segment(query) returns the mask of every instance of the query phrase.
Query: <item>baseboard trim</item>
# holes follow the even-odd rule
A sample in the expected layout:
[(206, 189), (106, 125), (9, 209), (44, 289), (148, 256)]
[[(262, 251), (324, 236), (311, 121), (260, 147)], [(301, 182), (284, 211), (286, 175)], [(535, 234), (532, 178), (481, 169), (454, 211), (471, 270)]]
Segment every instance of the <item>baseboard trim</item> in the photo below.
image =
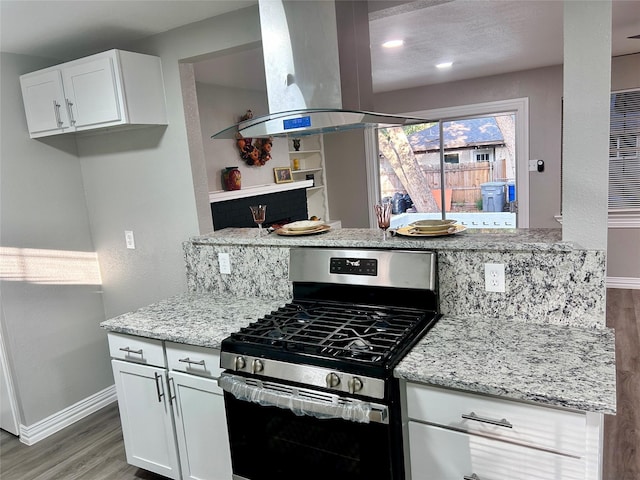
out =
[(20, 425), (20, 442), (30, 446), (91, 414), (116, 401), (116, 395), (115, 384), (103, 390), (40, 421), (30, 426)]
[(640, 278), (630, 277), (607, 277), (606, 282), (606, 288), (627, 289), (640, 289)]

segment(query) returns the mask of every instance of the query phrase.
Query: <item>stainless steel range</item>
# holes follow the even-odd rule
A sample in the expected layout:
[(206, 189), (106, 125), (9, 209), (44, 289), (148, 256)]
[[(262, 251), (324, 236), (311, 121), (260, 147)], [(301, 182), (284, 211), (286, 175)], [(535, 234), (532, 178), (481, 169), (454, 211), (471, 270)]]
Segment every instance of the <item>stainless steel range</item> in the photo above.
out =
[(404, 479), (399, 384), (393, 376), (393, 368), (439, 318), (435, 253), (422, 251), (299, 248), (291, 250), (289, 272), (293, 287), (293, 301), (222, 341), (221, 365), (225, 370), (218, 383), (224, 390), (234, 475), (234, 479), (262, 480), (317, 479)]

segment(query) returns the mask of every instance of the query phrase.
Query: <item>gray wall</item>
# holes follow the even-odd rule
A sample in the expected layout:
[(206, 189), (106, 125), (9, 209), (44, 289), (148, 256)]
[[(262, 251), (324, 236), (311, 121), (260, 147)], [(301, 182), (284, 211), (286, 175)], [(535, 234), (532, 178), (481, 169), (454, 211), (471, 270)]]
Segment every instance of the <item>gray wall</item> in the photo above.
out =
[[(530, 174), (530, 228), (557, 228), (558, 224), (554, 218), (561, 210), (560, 173), (561, 151), (563, 70), (561, 65), (476, 79), (382, 93), (375, 95), (375, 110), (392, 113), (415, 111), (494, 101), (509, 98), (528, 97), (530, 114), (530, 158), (545, 159), (545, 172)], [(635, 228), (609, 229), (608, 264), (608, 276), (640, 278), (640, 229)], [(640, 88), (640, 54), (612, 58), (612, 90)]]
[[(104, 284), (104, 299), (107, 318), (122, 313), (186, 290), (185, 271), (180, 242), (199, 232), (197, 208), (208, 208), (208, 202), (196, 205), (194, 182), (202, 182), (205, 188), (196, 188), (198, 192), (207, 192), (207, 178), (192, 178), (178, 62), (214, 52), (256, 42), (260, 32), (257, 20), (257, 7), (251, 7), (150, 37), (130, 47), (134, 51), (156, 55), (161, 58), (165, 85), (169, 125), (78, 138), (78, 153), (80, 157), (93, 238), (99, 255)], [(136, 240), (136, 250), (126, 250), (124, 242), (124, 230), (133, 230)]]
[(525, 97), (529, 98), (530, 159), (545, 159), (545, 169), (543, 173), (530, 173), (530, 211), (529, 224), (531, 228), (559, 228), (558, 222), (553, 218), (560, 213), (560, 183), (562, 92), (562, 67), (556, 66), (475, 79), (382, 93), (375, 95), (375, 106), (377, 110), (392, 113), (425, 110)]
[[(60, 257), (73, 257), (74, 252), (94, 252), (79, 162), (74, 136), (60, 136), (43, 140), (31, 140), (28, 135), (18, 76), (52, 64), (51, 60), (1, 53), (1, 111), (0, 216), (0, 244), (5, 249), (1, 258), (5, 275), (0, 283), (3, 318), (3, 332), (20, 412), (20, 424), (31, 425), (113, 384), (105, 332), (97, 325), (105, 318), (100, 285), (66, 284), (61, 279), (68, 271), (11, 271), (12, 264), (31, 265), (37, 255), (50, 255), (53, 262), (60, 262)], [(14, 248), (24, 249), (16, 259)], [(87, 267), (97, 270), (97, 265), (88, 263)], [(53, 273), (48, 280), (40, 277)]]

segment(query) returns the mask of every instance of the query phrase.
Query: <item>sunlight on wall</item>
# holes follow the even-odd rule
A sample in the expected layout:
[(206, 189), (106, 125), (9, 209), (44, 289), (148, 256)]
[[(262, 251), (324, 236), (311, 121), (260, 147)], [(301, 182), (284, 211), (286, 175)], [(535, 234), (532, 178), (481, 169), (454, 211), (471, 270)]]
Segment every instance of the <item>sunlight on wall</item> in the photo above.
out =
[(53, 250), (7, 247), (0, 247), (0, 280), (28, 282), (38, 284), (69, 285), (101, 285), (102, 283), (96, 252), (88, 252)]

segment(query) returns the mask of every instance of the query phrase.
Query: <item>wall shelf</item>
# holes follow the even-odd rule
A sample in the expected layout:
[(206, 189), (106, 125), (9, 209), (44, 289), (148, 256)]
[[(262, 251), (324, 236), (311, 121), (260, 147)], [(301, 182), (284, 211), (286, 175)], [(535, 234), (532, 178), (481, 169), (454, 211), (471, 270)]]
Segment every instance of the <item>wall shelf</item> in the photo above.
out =
[(308, 188), (313, 186), (313, 180), (303, 180), (280, 184), (267, 184), (243, 188), (239, 190), (229, 191), (223, 191), (223, 190), (211, 192), (209, 194), (209, 199), (210, 203), (213, 203), (242, 198), (280, 192), (302, 188)]

